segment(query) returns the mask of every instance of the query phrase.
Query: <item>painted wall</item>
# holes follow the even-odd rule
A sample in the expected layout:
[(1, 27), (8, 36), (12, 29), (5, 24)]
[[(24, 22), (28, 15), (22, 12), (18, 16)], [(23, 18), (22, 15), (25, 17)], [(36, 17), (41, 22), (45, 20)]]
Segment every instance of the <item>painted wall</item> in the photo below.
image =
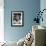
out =
[[(45, 21), (46, 17), (46, 10), (44, 11), (42, 16), (44, 20), (43, 19), (43, 23), (41, 20), (40, 25), (41, 25), (46, 27), (46, 19)], [(41, 11), (44, 9), (46, 9), (46, 0), (41, 0), (40, 3), (40, 7)]]
[[(4, 3), (5, 1), (4, 6), (5, 4), (4, 15), (4, 30), (5, 34), (4, 32), (5, 38), (5, 40), (10, 41), (17, 41), (21, 38), (25, 36), (30, 30), (31, 32), (32, 27), (32, 23), (35, 16), (36, 18), (36, 14), (35, 13), (39, 11), (40, 7), (40, 0), (5, 0)], [(18, 11), (19, 10), (23, 10), (24, 12), (24, 26), (22, 27), (11, 27), (11, 11)]]

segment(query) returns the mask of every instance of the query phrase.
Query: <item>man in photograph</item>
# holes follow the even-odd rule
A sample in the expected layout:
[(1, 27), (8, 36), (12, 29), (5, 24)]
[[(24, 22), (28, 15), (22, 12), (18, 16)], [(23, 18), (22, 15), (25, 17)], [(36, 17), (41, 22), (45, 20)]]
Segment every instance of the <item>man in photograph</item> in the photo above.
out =
[(21, 13), (14, 13), (13, 20), (15, 24), (21, 24)]

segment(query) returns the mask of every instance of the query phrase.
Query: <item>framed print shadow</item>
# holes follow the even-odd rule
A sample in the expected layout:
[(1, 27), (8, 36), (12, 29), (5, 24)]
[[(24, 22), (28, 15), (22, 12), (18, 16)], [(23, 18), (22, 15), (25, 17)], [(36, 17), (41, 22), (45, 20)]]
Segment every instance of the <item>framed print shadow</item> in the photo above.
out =
[(24, 11), (11, 11), (11, 26), (16, 27), (20, 27), (24, 26)]

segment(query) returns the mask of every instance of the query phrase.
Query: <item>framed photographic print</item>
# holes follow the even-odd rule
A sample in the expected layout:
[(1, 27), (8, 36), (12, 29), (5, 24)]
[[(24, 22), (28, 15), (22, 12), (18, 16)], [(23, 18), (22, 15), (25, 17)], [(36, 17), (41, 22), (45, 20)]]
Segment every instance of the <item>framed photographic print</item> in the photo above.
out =
[(24, 11), (11, 11), (11, 26), (23, 26), (24, 24)]

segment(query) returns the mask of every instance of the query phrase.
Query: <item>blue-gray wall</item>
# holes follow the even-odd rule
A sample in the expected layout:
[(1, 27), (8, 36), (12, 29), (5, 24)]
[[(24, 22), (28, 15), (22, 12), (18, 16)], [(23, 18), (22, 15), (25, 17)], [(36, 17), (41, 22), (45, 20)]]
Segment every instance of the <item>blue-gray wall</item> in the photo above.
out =
[[(41, 20), (40, 25), (41, 25), (46, 27), (46, 10), (43, 12), (42, 18), (43, 16), (43, 23)], [(40, 10), (43, 11), (41, 10), (46, 9), (46, 4), (46, 0), (41, 0), (40, 3)]]
[[(5, 34), (4, 32), (5, 38), (5, 40), (10, 41), (17, 41), (21, 38), (25, 36), (30, 30), (31, 32), (33, 18), (36, 17), (36, 14), (35, 14), (38, 10), (39, 12), (40, 6), (40, 0), (5, 0), (4, 3), (5, 1), (4, 6), (5, 4), (4, 15), (4, 21), (5, 19), (4, 24), (5, 28), (4, 26), (4, 30)], [(24, 26), (22, 27), (11, 27), (11, 11), (18, 11), (19, 10), (23, 10), (24, 12)]]

